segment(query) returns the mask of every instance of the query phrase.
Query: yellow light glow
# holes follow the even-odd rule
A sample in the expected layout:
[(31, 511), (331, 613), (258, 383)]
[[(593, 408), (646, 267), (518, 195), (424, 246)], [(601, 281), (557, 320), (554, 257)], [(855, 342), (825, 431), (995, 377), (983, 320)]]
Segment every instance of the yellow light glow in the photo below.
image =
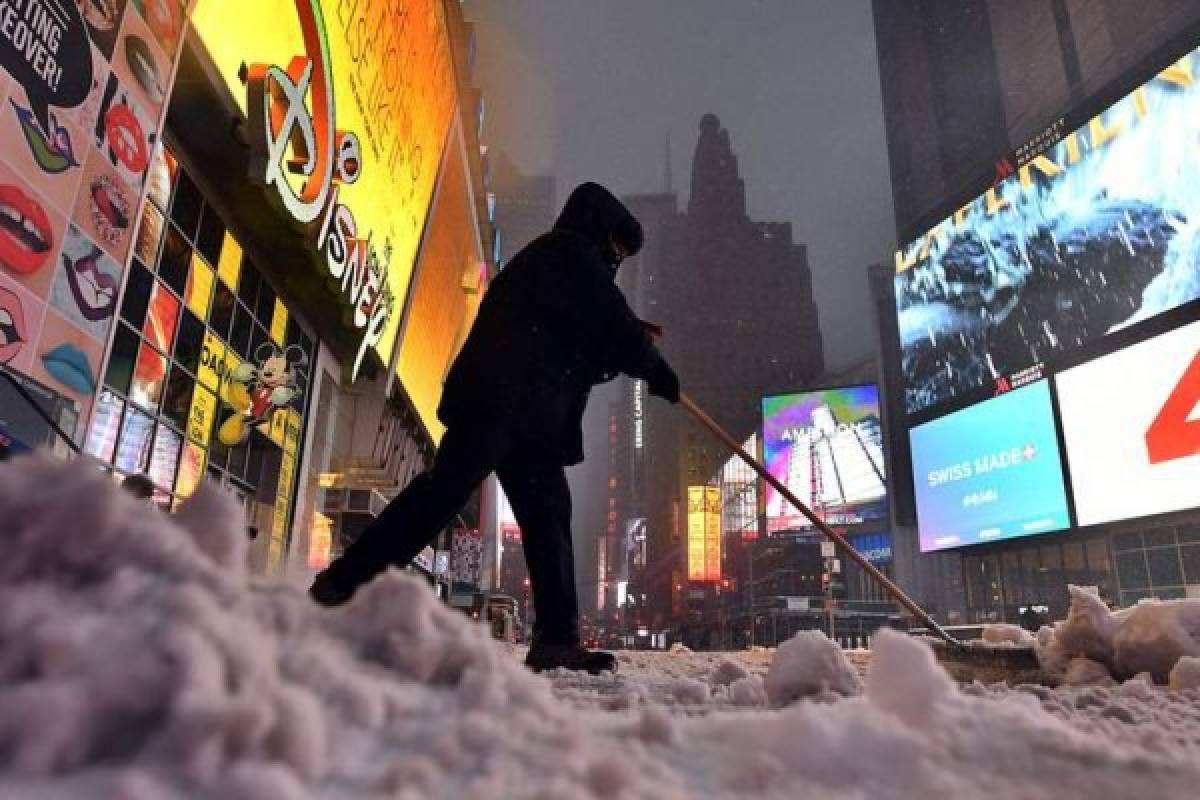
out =
[[(320, 4), (328, 43), (334, 87), (336, 128), (356, 134), (361, 142), (361, 175), (355, 183), (342, 185), (340, 199), (353, 213), (360, 238), (369, 239), (387, 266), (387, 282), (394, 300), (393, 310), (375, 350), (385, 365), (391, 358), (446, 135), (456, 99), (452, 59), (440, 0), (410, 0), (404, 3), (374, 3), (357, 0), (322, 0)], [(263, 0), (234, 4), (224, 0), (199, 0), (191, 22), (234, 98), (245, 113), (248, 95), (238, 75), (244, 64), (288, 65), (294, 57), (306, 55), (296, 9), (301, 0)]]

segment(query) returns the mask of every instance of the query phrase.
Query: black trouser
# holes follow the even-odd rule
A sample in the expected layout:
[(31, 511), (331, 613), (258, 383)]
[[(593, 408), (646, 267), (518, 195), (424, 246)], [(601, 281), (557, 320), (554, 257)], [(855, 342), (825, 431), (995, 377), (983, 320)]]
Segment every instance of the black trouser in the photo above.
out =
[(507, 425), (501, 424), (448, 428), (431, 469), (413, 479), (344, 553), (327, 568), (328, 578), (341, 588), (356, 589), (390, 566), (406, 566), (453, 518), (484, 479), (495, 470), (523, 535), (523, 548), (528, 567), (536, 617), (534, 638), (545, 643), (576, 643), (580, 640), (571, 533), (571, 499), (564, 468), (554, 457), (521, 441)]

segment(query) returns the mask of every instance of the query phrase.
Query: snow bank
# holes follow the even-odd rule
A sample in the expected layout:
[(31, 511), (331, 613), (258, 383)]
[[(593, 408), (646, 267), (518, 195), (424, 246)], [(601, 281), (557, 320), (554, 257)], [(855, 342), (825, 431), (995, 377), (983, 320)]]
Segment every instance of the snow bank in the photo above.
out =
[(1168, 684), (1171, 691), (1180, 692), (1191, 689), (1200, 691), (1200, 658), (1190, 656), (1186, 656), (1179, 659), (1169, 674)]
[[(1036, 649), (1043, 671), (1060, 680), (1067, 680), (1070, 667), (1078, 659), (1085, 659), (1104, 668), (1111, 676), (1119, 680), (1126, 680), (1140, 673), (1149, 673), (1157, 683), (1166, 683), (1173, 667), (1183, 656), (1200, 656), (1200, 600), (1143, 601), (1133, 608), (1111, 612), (1095, 594), (1071, 585), (1070, 590), (1071, 601), (1067, 619), (1039, 630)], [(1071, 679), (1079, 679), (1085, 672), (1095, 678), (1099, 675), (1095, 666), (1075, 667)]]
[(779, 646), (764, 680), (764, 687), (769, 704), (774, 707), (785, 706), (799, 699), (828, 691), (843, 695), (857, 694), (862, 688), (857, 674), (844, 655), (840, 647), (820, 631), (811, 630), (799, 632)]
[[(25, 459), (0, 466), (0, 795), (28, 800), (183, 800), (435, 798), (692, 798), (719, 797), (924, 798), (932, 796), (1018, 796), (1034, 800), (1108, 796), (1189, 797), (1200, 780), (1200, 693), (1185, 690), (1171, 696), (1158, 687), (1002, 690), (960, 691), (937, 665), (927, 644), (889, 631), (879, 633), (863, 694), (838, 699), (829, 689), (853, 686), (831, 643), (805, 636), (782, 647), (773, 664), (775, 700), (797, 690), (799, 676), (823, 676), (813, 700), (765, 711), (765, 682), (697, 654), (639, 654), (643, 685), (624, 675), (579, 678), (578, 699), (590, 696), (590, 708), (558, 699), (552, 687), (561, 676), (533, 676), (480, 628), (438, 604), (423, 582), (397, 574), (384, 575), (335, 612), (316, 608), (295, 587), (248, 588), (240, 563), (241, 522), (232, 506), (216, 495), (200, 495), (191, 511), (169, 518), (127, 496), (91, 468)], [(682, 678), (750, 709), (712, 713), (668, 699)], [(1180, 685), (1195, 673), (1192, 660), (1179, 660)], [(689, 677), (678, 675), (681, 657), (698, 665)]]
[(984, 626), (982, 637), (984, 642), (993, 645), (1032, 646), (1035, 642), (1034, 636), (1024, 629), (1016, 625), (1008, 624), (989, 624)]

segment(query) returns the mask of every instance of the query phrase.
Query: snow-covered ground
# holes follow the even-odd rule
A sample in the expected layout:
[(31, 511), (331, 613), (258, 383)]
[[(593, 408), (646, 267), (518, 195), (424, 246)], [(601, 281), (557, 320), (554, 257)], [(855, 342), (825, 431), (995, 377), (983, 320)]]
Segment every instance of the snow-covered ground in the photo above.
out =
[[(1194, 798), (1200, 783), (1200, 688), (1170, 689), (1139, 680), (1074, 688), (957, 686), (938, 668), (925, 644), (898, 634), (878, 636), (873, 653), (844, 656), (818, 634), (794, 640), (775, 653), (623, 653), (617, 676), (531, 675), (520, 664), (520, 651), (493, 643), (479, 627), (437, 603), (423, 584), (395, 573), (379, 579), (341, 610), (315, 609), (297, 586), (247, 588), (241, 522), (227, 497), (206, 488), (173, 519), (149, 509), (85, 467), (24, 460), (0, 468), (0, 798), (223, 798), (702, 798), (914, 798), (947, 797), (1063, 798)], [(1078, 663), (1071, 636), (1042, 644)], [(1154, 622), (1166, 632), (1190, 616), (1159, 611)], [(1112, 683), (1099, 647), (1095, 681)], [(1196, 663), (1184, 661), (1178, 685), (1187, 685)]]

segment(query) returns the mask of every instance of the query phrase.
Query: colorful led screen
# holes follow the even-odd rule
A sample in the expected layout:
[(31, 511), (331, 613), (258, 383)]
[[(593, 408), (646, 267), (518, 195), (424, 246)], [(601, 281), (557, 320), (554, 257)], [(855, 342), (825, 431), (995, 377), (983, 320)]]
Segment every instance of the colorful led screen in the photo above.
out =
[(951, 409), (953, 401), (968, 402), (996, 387), (1015, 386), (1038, 378), (1041, 367), (1093, 341), (1200, 297), (1200, 240), (1195, 233), (1200, 214), (1200, 51), (1194, 51), (1059, 140), (1044, 152), (1027, 148), (998, 167), (1012, 173), (896, 254), (895, 286), (906, 409), (910, 413)]
[[(831, 525), (855, 525), (888, 519), (885, 469), (877, 387), (872, 384), (766, 397), (762, 402), (764, 459), (768, 470), (818, 516)], [(767, 533), (812, 528), (810, 521), (770, 485), (764, 487)]]
[(1062, 530), (1070, 525), (1048, 382), (1042, 380), (916, 427), (910, 431), (920, 544), (922, 552)]

